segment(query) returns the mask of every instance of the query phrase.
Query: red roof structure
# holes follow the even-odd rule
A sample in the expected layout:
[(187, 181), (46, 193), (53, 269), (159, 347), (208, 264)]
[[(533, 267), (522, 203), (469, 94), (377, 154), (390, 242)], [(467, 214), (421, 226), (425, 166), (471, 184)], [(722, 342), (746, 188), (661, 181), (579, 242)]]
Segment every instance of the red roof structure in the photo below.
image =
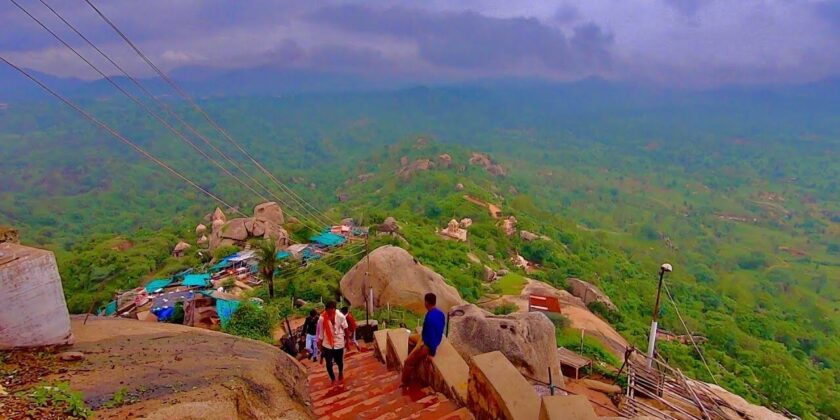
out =
[(559, 299), (555, 296), (548, 296), (533, 294), (529, 295), (529, 311), (539, 311), (548, 312), (561, 313), (561, 307)]

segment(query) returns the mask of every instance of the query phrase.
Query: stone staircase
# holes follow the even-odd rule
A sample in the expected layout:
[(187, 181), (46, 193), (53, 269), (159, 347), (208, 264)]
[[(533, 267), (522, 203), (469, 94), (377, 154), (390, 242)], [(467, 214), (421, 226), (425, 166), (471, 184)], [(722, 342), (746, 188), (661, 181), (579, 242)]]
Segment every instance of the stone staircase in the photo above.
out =
[(328, 419), (445, 419), (450, 420), (471, 419), (472, 417), (465, 408), (461, 408), (442, 394), (436, 392), (429, 387), (416, 386), (405, 389), (400, 387), (400, 373), (395, 370), (389, 370), (385, 365), (375, 358), (373, 350), (364, 347), (362, 353), (354, 351), (345, 356), (345, 380), (343, 385), (332, 386), (323, 364), (309, 361), (302, 362), (308, 371), (308, 379), (312, 409), (317, 418)]

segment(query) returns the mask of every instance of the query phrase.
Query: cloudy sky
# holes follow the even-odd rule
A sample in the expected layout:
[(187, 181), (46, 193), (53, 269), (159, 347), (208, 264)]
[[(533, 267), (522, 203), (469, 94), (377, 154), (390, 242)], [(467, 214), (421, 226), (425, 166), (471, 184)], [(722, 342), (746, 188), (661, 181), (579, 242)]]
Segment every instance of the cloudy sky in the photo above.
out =
[[(230, 69), (260, 67), (272, 69), (347, 73), (425, 82), (514, 77), (541, 78), (564, 81), (596, 76), (609, 79), (677, 86), (703, 87), (733, 84), (795, 83), (840, 77), (840, 0), (602, 0), (526, 1), (516, 0), (340, 1), (91, 0), (166, 71), (190, 65)], [(93, 78), (93, 73), (10, 2), (0, 4), (0, 54), (21, 65), (55, 75)], [(45, 0), (123, 65), (140, 75), (150, 74), (133, 54), (82, 0)], [(38, 0), (15, 0), (75, 45), (84, 45)]]

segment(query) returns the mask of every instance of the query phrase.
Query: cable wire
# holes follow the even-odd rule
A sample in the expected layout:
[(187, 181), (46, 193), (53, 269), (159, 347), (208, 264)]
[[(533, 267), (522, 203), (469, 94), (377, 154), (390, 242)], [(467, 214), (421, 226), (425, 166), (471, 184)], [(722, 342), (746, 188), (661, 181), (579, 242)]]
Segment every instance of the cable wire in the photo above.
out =
[(712, 372), (709, 366), (706, 361), (704, 356), (699, 347), (696, 343), (694, 339), (693, 333), (689, 330), (683, 318), (680, 313), (679, 309), (668, 288), (666, 283), (663, 281), (663, 286), (669, 299), (673, 306), (680, 321), (682, 325), (689, 337), (691, 342), (701, 359), (707, 371), (716, 385), (719, 385), (715, 375)]
[(132, 148), (145, 157), (151, 160), (171, 173), (218, 202), (227, 208), (230, 208), (239, 214), (245, 215), (222, 199), (217, 196), (208, 190), (202, 187), (159, 159), (119, 133), (103, 122), (96, 118), (74, 103), (46, 85), (26, 71), (15, 64), (9, 61), (4, 57), (0, 55), (1, 60), (34, 82), (47, 92), (61, 101), (65, 104), (115, 137)]
[(32, 14), (15, 0), (9, 0), (16, 6), (57, 40), (61, 43), (124, 95), (135, 103), (160, 122), (176, 135), (207, 159), (213, 163), (224, 172), (264, 200), (269, 200), (250, 186), (234, 175), (226, 168), (196, 145), (154, 111), (132, 94), (124, 89), (89, 60), (82, 55), (73, 47), (57, 34), (49, 28), (40, 20)]
[(271, 179), (280, 189), (285, 191), (292, 199), (300, 204), (302, 202), (303, 209), (310, 208), (316, 213), (309, 212), (309, 214), (317, 220), (322, 220), (327, 226), (335, 223), (318, 214), (318, 210), (288, 187), (281, 182), (246, 150), (200, 106), (199, 106), (189, 94), (182, 89), (147, 57), (106, 15), (89, 0), (84, 0), (96, 13), (104, 21), (141, 57), (141, 59), (177, 92), (192, 105), (195, 110), (206, 119), (208, 123), (221, 133), (225, 139), (233, 145), (241, 152), (257, 167)]
[[(265, 202), (270, 200), (265, 196), (243, 181), (188, 139), (178, 130), (134, 96), (121, 87), (95, 65), (88, 60), (53, 31), (14, 0), (9, 0), (13, 3), (55, 38), (69, 49), (123, 94), (163, 124), (171, 131), (225, 173), (252, 192)], [(238, 169), (247, 177), (276, 199), (288, 209), (297, 211), (274, 194), (268, 188), (245, 171), (233, 160), (220, 150), (166, 105), (158, 99), (140, 83), (84, 35), (44, 0), (39, 1), (89, 45), (130, 80), (158, 105), (174, 117), (191, 132)], [(318, 223), (314, 223), (301, 216), (301, 221), (319, 231)]]

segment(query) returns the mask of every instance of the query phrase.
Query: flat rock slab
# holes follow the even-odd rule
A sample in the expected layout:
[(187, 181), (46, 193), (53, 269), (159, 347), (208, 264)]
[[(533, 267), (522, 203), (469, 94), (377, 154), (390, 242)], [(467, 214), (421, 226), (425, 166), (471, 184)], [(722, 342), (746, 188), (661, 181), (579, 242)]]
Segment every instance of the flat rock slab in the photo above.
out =
[(543, 397), (541, 405), (539, 419), (542, 420), (595, 420), (599, 418), (596, 414), (590, 402), (585, 396), (577, 395), (568, 395), (564, 396), (549, 396)]
[[(267, 344), (221, 333), (178, 325), (122, 319), (91, 317), (84, 326), (81, 318), (74, 317), (70, 324), (77, 339), (71, 350), (84, 353), (84, 360), (68, 366), (65, 372), (44, 377), (45, 382), (67, 381), (73, 390), (81, 392), (87, 404), (94, 408), (98, 418), (193, 418), (201, 413), (202, 418), (310, 418), (304, 405), (309, 398), (306, 383), (306, 371), (301, 364), (278, 349)], [(126, 394), (125, 405), (111, 408), (106, 407), (117, 392)]]
[(496, 351), (473, 356), (470, 360), (470, 374), (468, 386), (468, 399), (467, 406), (479, 420), (486, 419), (493, 419), (530, 420), (537, 419), (540, 411), (540, 399), (533, 387), (506, 358), (501, 352)]

